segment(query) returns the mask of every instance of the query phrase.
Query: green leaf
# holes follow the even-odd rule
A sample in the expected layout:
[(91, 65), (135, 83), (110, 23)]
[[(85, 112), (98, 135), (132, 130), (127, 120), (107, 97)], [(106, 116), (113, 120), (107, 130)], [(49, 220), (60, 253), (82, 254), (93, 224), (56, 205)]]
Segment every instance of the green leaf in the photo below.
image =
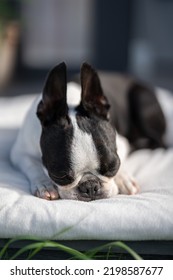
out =
[(66, 252), (72, 255), (78, 259), (86, 260), (91, 259), (88, 256), (82, 253), (81, 252), (69, 247), (63, 245), (55, 242), (50, 241), (47, 241), (43, 242), (39, 242), (31, 244), (28, 245), (22, 248), (15, 253), (10, 259), (13, 260), (15, 259), (22, 254), (27, 251), (35, 249), (35, 250), (32, 254), (31, 252), (31, 256), (35, 255), (37, 252), (44, 248), (56, 248)]
[(104, 249), (111, 247), (119, 247), (123, 249), (129, 253), (134, 259), (138, 260), (142, 260), (142, 259), (137, 253), (124, 243), (119, 241), (115, 241), (117, 242), (111, 242), (95, 248), (86, 252), (87, 256), (92, 259), (97, 253)]

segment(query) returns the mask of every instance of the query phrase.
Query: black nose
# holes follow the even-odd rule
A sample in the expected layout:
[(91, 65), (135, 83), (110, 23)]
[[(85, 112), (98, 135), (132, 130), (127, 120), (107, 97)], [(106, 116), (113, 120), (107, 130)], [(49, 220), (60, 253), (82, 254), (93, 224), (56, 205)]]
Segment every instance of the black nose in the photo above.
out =
[(78, 186), (78, 190), (79, 190), (81, 196), (85, 198), (87, 198), (91, 200), (97, 199), (95, 198), (101, 194), (101, 184), (97, 181), (93, 180), (89, 180), (87, 181), (82, 183)]

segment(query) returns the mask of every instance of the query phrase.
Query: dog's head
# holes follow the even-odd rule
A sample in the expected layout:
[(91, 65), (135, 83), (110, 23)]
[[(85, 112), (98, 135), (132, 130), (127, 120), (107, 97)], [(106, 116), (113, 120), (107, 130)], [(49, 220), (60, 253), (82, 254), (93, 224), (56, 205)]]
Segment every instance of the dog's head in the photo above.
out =
[(103, 92), (98, 75), (94, 69), (86, 63), (83, 64), (81, 70), (81, 101), (73, 110), (67, 103), (67, 92), (66, 69), (65, 62), (52, 69), (48, 76), (44, 87), (42, 99), (37, 108), (37, 115), (40, 120), (42, 127), (42, 132), (40, 142), (43, 163), (49, 176), (57, 186), (59, 194), (61, 198), (82, 200), (87, 201), (110, 197), (118, 192), (117, 187), (114, 181), (114, 177), (118, 170), (120, 163), (116, 148), (116, 134), (109, 121), (109, 110), (110, 106), (106, 97)]

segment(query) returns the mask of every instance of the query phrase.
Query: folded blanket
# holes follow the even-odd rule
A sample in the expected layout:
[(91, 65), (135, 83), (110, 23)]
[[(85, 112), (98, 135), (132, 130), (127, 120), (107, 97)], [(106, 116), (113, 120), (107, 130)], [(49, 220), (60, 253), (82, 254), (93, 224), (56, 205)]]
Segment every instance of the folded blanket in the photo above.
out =
[(172, 169), (173, 163), (173, 149), (164, 150), (160, 149), (154, 151), (146, 150), (137, 151), (130, 156), (125, 163), (126, 167), (137, 179), (141, 187), (140, 193), (132, 196), (118, 194), (116, 198), (99, 200), (90, 202), (64, 200), (48, 201), (40, 199), (31, 195), (28, 181), (22, 173), (14, 168), (10, 162), (9, 157), (10, 150), (16, 136), (19, 127), (29, 106), (35, 97), (35, 95), (29, 95), (20, 97), (0, 98), (0, 237), (3, 238), (15, 237), (27, 235), (43, 238), (62, 240), (89, 239), (124, 240), (173, 240), (173, 173)]

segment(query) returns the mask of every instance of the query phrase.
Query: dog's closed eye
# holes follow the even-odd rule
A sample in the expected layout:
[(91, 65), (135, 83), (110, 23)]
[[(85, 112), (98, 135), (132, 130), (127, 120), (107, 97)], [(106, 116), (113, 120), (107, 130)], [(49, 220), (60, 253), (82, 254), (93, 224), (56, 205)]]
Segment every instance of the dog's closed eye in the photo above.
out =
[(50, 172), (49, 175), (54, 182), (60, 185), (66, 185), (72, 183), (74, 181), (74, 177), (71, 175), (64, 173), (56, 174), (56, 175)]
[(108, 177), (112, 177), (115, 176), (115, 175), (117, 172), (119, 168), (120, 162), (119, 158), (118, 157), (113, 159), (109, 162), (104, 162), (103, 160), (100, 170), (101, 174)]

